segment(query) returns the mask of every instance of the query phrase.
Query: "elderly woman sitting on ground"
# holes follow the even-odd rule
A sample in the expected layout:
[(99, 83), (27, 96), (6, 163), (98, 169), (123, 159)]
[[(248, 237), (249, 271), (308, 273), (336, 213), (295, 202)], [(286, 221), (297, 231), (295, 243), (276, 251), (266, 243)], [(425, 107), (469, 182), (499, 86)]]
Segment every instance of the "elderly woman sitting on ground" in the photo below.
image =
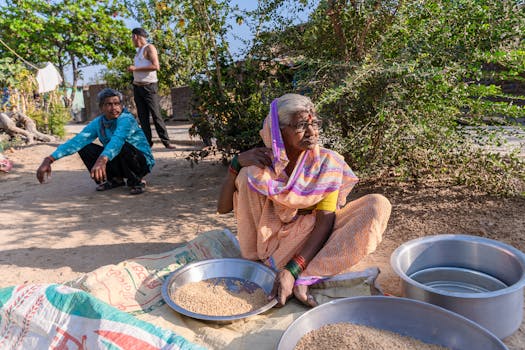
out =
[(266, 147), (256, 148), (241, 153), (233, 159), (218, 200), (218, 213), (229, 213), (233, 208), (237, 220), (238, 236), (242, 256), (247, 259), (258, 260), (279, 271), (270, 297), (275, 297), (281, 306), (293, 295), (306, 305), (315, 306), (315, 302), (308, 292), (308, 285), (318, 277), (331, 276), (345, 272), (368, 254), (374, 251), (381, 240), (391, 212), (390, 202), (380, 194), (369, 194), (346, 204), (346, 197), (358, 180), (340, 154), (317, 145), (321, 121), (317, 118), (313, 104), (309, 98), (296, 94), (287, 94), (271, 102), (270, 112), (265, 120), (260, 134)]

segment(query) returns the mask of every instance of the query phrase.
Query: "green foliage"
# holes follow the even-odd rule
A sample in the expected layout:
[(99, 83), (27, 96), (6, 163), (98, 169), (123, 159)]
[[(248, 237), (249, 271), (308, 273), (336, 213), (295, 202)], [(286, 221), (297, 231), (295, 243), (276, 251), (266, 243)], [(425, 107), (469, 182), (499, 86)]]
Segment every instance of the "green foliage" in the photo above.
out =
[(109, 62), (108, 62), (106, 70), (102, 74), (103, 78), (107, 85), (120, 91), (124, 91), (128, 89), (133, 81), (133, 77), (132, 72), (128, 72), (127, 69), (132, 63), (132, 58), (134, 54), (131, 50), (125, 55), (119, 56), (114, 58)]
[[(253, 48), (255, 56), (277, 51), (279, 55), (288, 55), (296, 65), (295, 86), (310, 95), (315, 102), (321, 116), (327, 121), (324, 133), (324, 144), (339, 151), (362, 176), (396, 176), (402, 180), (420, 181), (428, 178), (464, 183), (497, 193), (523, 193), (525, 188), (523, 160), (514, 153), (496, 153), (495, 149), (504, 144), (501, 130), (487, 128), (486, 123), (507, 125), (524, 116), (523, 108), (513, 103), (517, 98), (501, 88), (510, 79), (515, 81), (524, 76), (523, 31), (525, 27), (524, 10), (511, 1), (487, 0), (438, 1), (422, 0), (405, 2), (391, 1), (372, 1), (352, 2), (327, 0), (320, 2), (307, 23), (278, 32), (264, 33)], [(463, 124), (474, 127), (467, 133)]]
[[(104, 0), (82, 0), (73, 2), (65, 0), (50, 1), (40, 0), (10, 0), (0, 7), (2, 14), (0, 18), (0, 36), (7, 45), (16, 49), (17, 53), (26, 60), (35, 64), (50, 62), (57, 65), (63, 76), (65, 66), (71, 66), (73, 70), (73, 91), (75, 91), (80, 66), (105, 63), (112, 57), (118, 56), (121, 52), (123, 47), (130, 46), (128, 31), (121, 19), (117, 19), (117, 15), (126, 15), (127, 11), (124, 5), (118, 1)], [(0, 52), (8, 56), (13, 54), (0, 48)]]
[(193, 123), (190, 133), (200, 135), (206, 140), (215, 138), (217, 146), (224, 158), (233, 153), (249, 149), (261, 143), (259, 133), (263, 120), (268, 112), (268, 105), (274, 97), (289, 91), (291, 78), (289, 68), (281, 65), (276, 62), (263, 62), (255, 60), (247, 60), (236, 64), (222, 67), (222, 85), (214, 81), (209, 81), (205, 78), (195, 80), (191, 86), (195, 96)]
[[(490, 118), (497, 118), (502, 124), (524, 115), (521, 108), (500, 97), (501, 88), (480, 80), (489, 63), (498, 64), (499, 70), (518, 75), (525, 73), (518, 67), (523, 67), (520, 36), (524, 23), (524, 14), (509, 1), (464, 1), (459, 2), (441, 1), (413, 1), (399, 8), (390, 24), (384, 27), (381, 41), (369, 48), (361, 62), (354, 56), (350, 65), (340, 62), (319, 62), (316, 57), (310, 57), (311, 64), (302, 84), (309, 86), (320, 113), (329, 122), (325, 132), (326, 144), (344, 154), (352, 167), (365, 176), (383, 176), (394, 175), (406, 180), (422, 180), (428, 178), (464, 183), (497, 193), (523, 193), (525, 186), (523, 160), (512, 153), (503, 155), (495, 153), (489, 146), (503, 143), (497, 132), (488, 132), (483, 124)], [(478, 132), (465, 134), (460, 122), (476, 126)]]
[(12, 58), (8, 57), (0, 57), (0, 87), (10, 87), (12, 88), (17, 86), (20, 82), (20, 77), (27, 74), (27, 70), (21, 63), (15, 62)]
[(68, 109), (62, 106), (53, 103), (47, 112), (41, 109), (34, 110), (27, 115), (34, 120), (37, 125), (37, 127), (40, 131), (63, 137), (65, 136), (65, 125), (71, 118)]
[(353, 167), (364, 175), (380, 174), (386, 171), (392, 171), (405, 179), (422, 177), (434, 168), (432, 162), (439, 162), (439, 154), (458, 139), (454, 132), (455, 118), (458, 114), (457, 103), (462, 91), (450, 77), (438, 71), (431, 72), (418, 70), (411, 64), (385, 66), (377, 63), (356, 67), (343, 79), (344, 85), (319, 91), (317, 106), (320, 114), (329, 122), (324, 134), (329, 145), (344, 155)]

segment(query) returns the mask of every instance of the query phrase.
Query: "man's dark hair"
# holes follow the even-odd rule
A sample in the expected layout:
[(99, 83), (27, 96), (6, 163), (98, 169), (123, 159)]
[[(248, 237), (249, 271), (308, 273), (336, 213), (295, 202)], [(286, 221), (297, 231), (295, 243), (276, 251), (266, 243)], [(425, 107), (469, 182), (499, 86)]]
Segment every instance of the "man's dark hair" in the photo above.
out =
[(110, 88), (105, 88), (98, 93), (97, 97), (97, 101), (99, 105), (101, 108), (106, 98), (117, 96), (122, 104), (123, 98), (122, 94), (118, 91)]
[(132, 30), (132, 34), (133, 34), (144, 37), (144, 38), (148, 38), (149, 35), (145, 29), (138, 27), (140, 28), (135, 28)]

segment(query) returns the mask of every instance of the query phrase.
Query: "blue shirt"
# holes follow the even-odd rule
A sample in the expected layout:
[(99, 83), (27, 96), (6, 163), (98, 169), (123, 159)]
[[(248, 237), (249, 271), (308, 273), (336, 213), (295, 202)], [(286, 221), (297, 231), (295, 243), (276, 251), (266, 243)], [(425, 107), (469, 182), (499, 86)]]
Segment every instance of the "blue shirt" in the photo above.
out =
[(110, 161), (119, 154), (125, 142), (127, 142), (144, 154), (150, 172), (155, 163), (149, 144), (144, 133), (133, 116), (126, 109), (115, 119), (111, 120), (107, 120), (104, 115), (99, 116), (93, 120), (78, 134), (74, 137), (58, 147), (51, 155), (55, 160), (75, 153), (98, 138), (104, 147), (101, 156), (107, 156)]

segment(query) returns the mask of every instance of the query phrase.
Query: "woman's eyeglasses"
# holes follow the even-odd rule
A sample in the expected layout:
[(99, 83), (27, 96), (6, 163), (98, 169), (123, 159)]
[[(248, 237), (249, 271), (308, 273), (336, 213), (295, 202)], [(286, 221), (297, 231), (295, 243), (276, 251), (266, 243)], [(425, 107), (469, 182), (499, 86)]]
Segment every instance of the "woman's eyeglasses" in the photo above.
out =
[(298, 123), (294, 125), (289, 125), (294, 128), (296, 132), (300, 133), (305, 132), (308, 127), (310, 126), (315, 130), (317, 130), (321, 128), (322, 124), (322, 120), (314, 120), (310, 122), (303, 121)]

